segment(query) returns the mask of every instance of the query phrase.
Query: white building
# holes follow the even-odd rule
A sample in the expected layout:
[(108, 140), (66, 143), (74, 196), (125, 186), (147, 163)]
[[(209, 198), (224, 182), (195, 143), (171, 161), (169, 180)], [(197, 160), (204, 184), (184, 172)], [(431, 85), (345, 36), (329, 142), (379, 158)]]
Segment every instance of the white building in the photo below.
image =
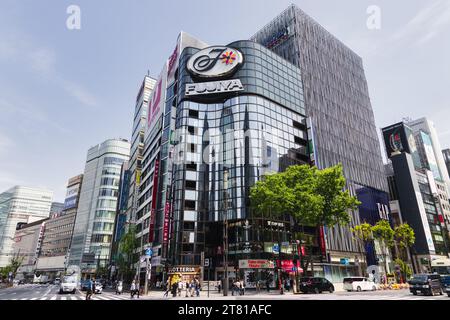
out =
[(428, 134), (431, 140), (432, 147), (436, 164), (439, 171), (440, 176), (446, 185), (450, 195), (450, 180), (449, 176), (442, 152), (442, 149), (438, 137), (438, 135), (433, 122), (424, 117), (419, 119), (408, 122), (407, 125), (411, 127), (416, 135), (420, 130)]
[(53, 198), (53, 192), (45, 189), (26, 187), (20, 186), (16, 186), (0, 194), (0, 268), (8, 265), (13, 254), (13, 250), (14, 238), (17, 226), (20, 223), (28, 224), (49, 217), (51, 207)]
[(71, 243), (69, 259), (69, 265), (77, 265), (81, 267), (83, 273), (95, 272), (96, 267), (105, 267), (109, 261), (110, 255), (110, 246), (112, 239), (117, 203), (121, 166), (123, 162), (129, 159), (130, 148), (130, 144), (127, 140), (119, 139), (110, 139), (89, 149), (86, 162), (77, 213)]

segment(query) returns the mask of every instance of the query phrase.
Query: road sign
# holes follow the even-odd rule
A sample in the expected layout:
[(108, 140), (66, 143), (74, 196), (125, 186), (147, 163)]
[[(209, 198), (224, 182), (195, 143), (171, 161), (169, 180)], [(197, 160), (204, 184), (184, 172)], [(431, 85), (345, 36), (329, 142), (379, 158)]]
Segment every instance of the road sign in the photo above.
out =
[(280, 249), (279, 251), (279, 245), (278, 244), (274, 244), (273, 247), (273, 252), (275, 253), (279, 253)]
[(152, 256), (153, 252), (151, 248), (147, 248), (145, 251), (145, 254), (148, 256)]
[(210, 266), (210, 262), (209, 258), (205, 258), (204, 261), (204, 267), (209, 267)]

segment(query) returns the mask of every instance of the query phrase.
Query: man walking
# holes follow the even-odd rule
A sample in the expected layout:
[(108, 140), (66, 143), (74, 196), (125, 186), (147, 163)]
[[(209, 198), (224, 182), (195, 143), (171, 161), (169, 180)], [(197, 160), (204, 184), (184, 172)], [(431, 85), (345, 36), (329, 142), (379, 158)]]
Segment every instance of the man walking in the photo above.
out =
[(87, 283), (86, 300), (91, 300), (92, 292), (92, 287), (93, 283), (90, 278)]

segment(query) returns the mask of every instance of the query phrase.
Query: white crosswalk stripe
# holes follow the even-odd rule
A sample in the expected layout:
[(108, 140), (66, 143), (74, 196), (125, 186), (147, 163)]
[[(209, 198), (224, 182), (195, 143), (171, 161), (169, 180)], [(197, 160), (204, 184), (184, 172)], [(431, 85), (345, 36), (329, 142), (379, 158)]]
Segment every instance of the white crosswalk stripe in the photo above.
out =
[(61, 300), (66, 300), (68, 298), (65, 297), (61, 297), (60, 301)]
[(57, 298), (56, 294), (55, 296), (54, 296), (49, 300), (56, 300)]
[(43, 296), (43, 297), (38, 300), (46, 300), (49, 298), (47, 296)]

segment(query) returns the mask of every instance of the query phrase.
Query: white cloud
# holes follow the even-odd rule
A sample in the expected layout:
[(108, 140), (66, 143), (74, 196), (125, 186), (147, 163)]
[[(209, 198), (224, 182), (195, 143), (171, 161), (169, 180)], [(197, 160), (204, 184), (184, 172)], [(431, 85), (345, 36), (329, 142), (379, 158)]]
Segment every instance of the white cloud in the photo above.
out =
[(97, 99), (90, 92), (80, 85), (72, 82), (61, 79), (60, 83), (65, 91), (70, 95), (85, 105), (92, 107), (96, 106), (97, 104)]
[(440, 34), (444, 32), (446, 28), (450, 25), (450, 1), (446, 0), (435, 0), (426, 7), (420, 10), (404, 27), (400, 29), (389, 39), (394, 42), (405, 41), (413, 41), (414, 45), (420, 46), (435, 38)]
[(53, 51), (46, 48), (39, 48), (34, 50), (29, 53), (29, 61), (34, 71), (48, 75), (54, 73), (54, 68), (56, 59), (56, 55)]

